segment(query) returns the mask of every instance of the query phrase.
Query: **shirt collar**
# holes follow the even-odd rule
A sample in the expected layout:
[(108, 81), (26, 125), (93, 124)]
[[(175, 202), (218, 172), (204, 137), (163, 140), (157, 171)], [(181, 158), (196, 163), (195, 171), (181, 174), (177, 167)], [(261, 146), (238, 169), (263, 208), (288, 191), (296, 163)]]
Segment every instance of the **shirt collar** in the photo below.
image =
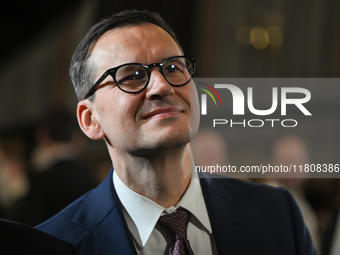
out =
[(197, 172), (193, 172), (193, 177), (192, 175), (191, 181), (188, 188), (186, 192), (178, 204), (181, 207), (187, 210), (199, 220), (201, 224), (205, 227), (209, 234), (211, 234), (212, 230), (204, 199), (200, 183)]
[(160, 216), (165, 213), (165, 214), (170, 213), (181, 207), (191, 212), (201, 223), (205, 227), (209, 234), (212, 233), (211, 227), (203, 196), (199, 180), (195, 172), (196, 176), (193, 176), (186, 192), (177, 205), (169, 208), (164, 208), (153, 201), (133, 191), (124, 184), (114, 171), (113, 178), (114, 186), (120, 201), (136, 226), (137, 232), (132, 232), (140, 246), (144, 247), (150, 236)]

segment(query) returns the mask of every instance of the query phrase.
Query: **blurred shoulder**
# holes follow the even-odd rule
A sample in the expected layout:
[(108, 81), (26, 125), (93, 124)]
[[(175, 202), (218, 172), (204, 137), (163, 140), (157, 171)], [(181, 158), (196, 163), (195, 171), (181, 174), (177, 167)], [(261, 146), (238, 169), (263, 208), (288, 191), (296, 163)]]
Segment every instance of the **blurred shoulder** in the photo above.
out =
[(72, 245), (39, 230), (22, 224), (6, 220), (0, 219), (0, 240), (1, 254), (5, 254), (9, 255), (14, 254), (44, 254), (48, 255), (61, 254), (79, 254)]

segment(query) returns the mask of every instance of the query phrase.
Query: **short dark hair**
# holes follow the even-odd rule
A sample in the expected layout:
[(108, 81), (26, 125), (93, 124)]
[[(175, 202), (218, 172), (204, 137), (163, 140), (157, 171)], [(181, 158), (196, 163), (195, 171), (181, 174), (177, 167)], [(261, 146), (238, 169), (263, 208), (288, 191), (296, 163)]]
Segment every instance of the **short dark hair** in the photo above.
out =
[[(158, 13), (144, 10), (128, 10), (113, 15), (100, 21), (100, 22), (91, 27), (76, 49), (71, 61), (70, 68), (70, 76), (77, 96), (79, 101), (83, 99), (85, 95), (94, 82), (95, 70), (88, 61), (94, 44), (108, 31), (129, 26), (138, 25), (145, 23), (152, 23), (164, 29), (175, 41), (182, 52), (182, 49), (173, 31), (165, 21)], [(93, 95), (88, 99), (93, 100)]]

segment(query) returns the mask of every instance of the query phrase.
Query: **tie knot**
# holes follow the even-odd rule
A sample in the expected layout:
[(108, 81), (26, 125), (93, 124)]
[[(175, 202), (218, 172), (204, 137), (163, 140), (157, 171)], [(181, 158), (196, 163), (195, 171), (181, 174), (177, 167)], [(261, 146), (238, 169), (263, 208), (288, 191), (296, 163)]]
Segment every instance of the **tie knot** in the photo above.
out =
[(189, 218), (189, 214), (188, 212), (184, 210), (180, 210), (170, 214), (166, 215), (160, 217), (159, 222), (162, 225), (168, 228), (173, 235), (174, 233), (176, 239), (185, 238), (186, 238), (187, 226), (188, 226)]

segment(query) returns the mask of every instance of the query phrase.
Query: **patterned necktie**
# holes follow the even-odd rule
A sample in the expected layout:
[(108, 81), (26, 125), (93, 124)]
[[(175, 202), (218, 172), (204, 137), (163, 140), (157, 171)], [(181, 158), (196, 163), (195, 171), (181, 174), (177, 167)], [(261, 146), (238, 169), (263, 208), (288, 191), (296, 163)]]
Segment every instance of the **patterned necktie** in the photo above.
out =
[(189, 214), (186, 210), (181, 210), (170, 214), (166, 215), (160, 217), (159, 223), (167, 228), (171, 234), (175, 237), (175, 239), (169, 250), (169, 255), (194, 255), (194, 254), (190, 246), (189, 240), (187, 238), (187, 228), (189, 220)]

